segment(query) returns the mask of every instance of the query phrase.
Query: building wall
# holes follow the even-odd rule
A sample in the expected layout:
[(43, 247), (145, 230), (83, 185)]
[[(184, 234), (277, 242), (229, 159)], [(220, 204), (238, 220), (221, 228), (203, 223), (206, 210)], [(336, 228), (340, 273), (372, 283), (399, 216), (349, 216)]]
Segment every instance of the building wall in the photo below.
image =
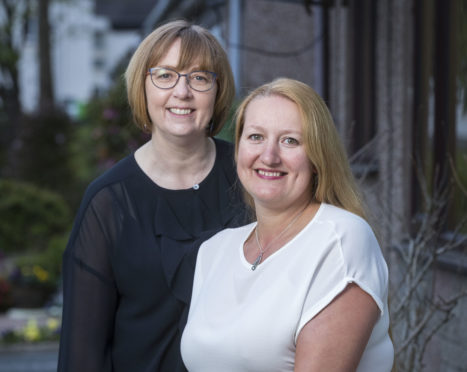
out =
[[(376, 90), (375, 94), (376, 124), (377, 134), (370, 150), (377, 160), (377, 168), (362, 184), (365, 195), (375, 219), (387, 260), (391, 269), (391, 281), (395, 287), (407, 272), (397, 270), (400, 262), (393, 254), (392, 246), (402, 244), (409, 232), (410, 218), (411, 173), (413, 94), (413, 37), (414, 23), (413, 2), (404, 0), (378, 0), (377, 5), (375, 72)], [(310, 44), (313, 40), (319, 40), (320, 30), (319, 14), (314, 6), (312, 15), (307, 14), (301, 2), (291, 2), (258, 0), (244, 3), (242, 55), (242, 94), (251, 89), (278, 76), (287, 76), (301, 80), (320, 90), (320, 79), (322, 47), (318, 42)], [(330, 36), (331, 44), (329, 105), (337, 126), (345, 143), (350, 139), (353, 124), (351, 109), (352, 99), (358, 99), (358, 88), (350, 78), (352, 60), (351, 25), (348, 1), (336, 1), (330, 12)], [(454, 312), (452, 320), (439, 330), (429, 344), (426, 354), (424, 372), (442, 371), (451, 372), (464, 371), (467, 363), (463, 351), (467, 346), (467, 299), (463, 298)], [(465, 275), (447, 270), (435, 272), (435, 295), (449, 297), (450, 289), (465, 289)], [(279, 53), (301, 50), (306, 45), (311, 46), (305, 51), (296, 55), (283, 55)]]
[(410, 2), (403, 0), (379, 1), (377, 10), (378, 24), (377, 54), (376, 58), (377, 68), (376, 77), (378, 144), (379, 176), (380, 182), (379, 195), (380, 205), (384, 208), (379, 208), (384, 214), (383, 218), (386, 222), (382, 229), (384, 241), (389, 245), (396, 243), (407, 230), (409, 222), (410, 203), (408, 197), (410, 193), (411, 145), (412, 93), (412, 29), (413, 21)]
[(301, 3), (261, 0), (244, 2), (242, 22), (242, 73), (240, 92), (242, 94), (266, 82), (278, 77), (286, 77), (298, 79), (313, 86), (317, 83), (315, 63), (319, 62), (320, 49), (320, 35), (316, 28), (313, 15), (307, 14), (304, 7)]

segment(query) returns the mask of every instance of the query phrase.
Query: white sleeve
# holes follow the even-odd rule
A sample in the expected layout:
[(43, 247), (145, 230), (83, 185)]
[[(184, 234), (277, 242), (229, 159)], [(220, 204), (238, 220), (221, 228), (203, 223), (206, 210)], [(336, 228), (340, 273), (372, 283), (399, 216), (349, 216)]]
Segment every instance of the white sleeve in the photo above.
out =
[(329, 304), (333, 301), (336, 296), (344, 290), (349, 283), (355, 283), (373, 298), (380, 310), (382, 316), (387, 301), (388, 269), (375, 236), (369, 225), (363, 220), (358, 218), (347, 222), (344, 226), (337, 224), (333, 226), (334, 233), (330, 235), (331, 240), (326, 243), (326, 248), (322, 253), (314, 274), (310, 277), (301, 315), (295, 336), (295, 342), (304, 325), (314, 317)]

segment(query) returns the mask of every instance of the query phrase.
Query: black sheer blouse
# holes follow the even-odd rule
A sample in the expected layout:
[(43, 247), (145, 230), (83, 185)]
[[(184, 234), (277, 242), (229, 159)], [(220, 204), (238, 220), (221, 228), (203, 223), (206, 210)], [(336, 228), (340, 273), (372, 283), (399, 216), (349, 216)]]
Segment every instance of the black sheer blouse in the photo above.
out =
[(63, 259), (64, 304), (58, 370), (88, 372), (185, 371), (180, 354), (180, 340), (188, 312), (197, 251), (202, 242), (223, 228), (238, 226), (246, 222), (234, 165), (232, 144), (216, 139), (216, 158), (214, 167), (197, 189), (171, 190), (160, 188), (139, 168), (133, 155), (125, 158), (91, 184), (84, 195)]

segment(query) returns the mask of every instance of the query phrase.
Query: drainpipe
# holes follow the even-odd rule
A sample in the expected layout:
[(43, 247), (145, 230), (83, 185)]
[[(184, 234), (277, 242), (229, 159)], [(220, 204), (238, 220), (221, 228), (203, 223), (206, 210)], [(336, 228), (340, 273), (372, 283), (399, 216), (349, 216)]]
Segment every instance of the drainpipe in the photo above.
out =
[(241, 83), (241, 57), (240, 53), (241, 35), (241, 18), (242, 0), (229, 0), (229, 12), (228, 33), (229, 37), (228, 48), (228, 54), (231, 65), (234, 78), (235, 85), (236, 91), (236, 96), (238, 97), (240, 93)]

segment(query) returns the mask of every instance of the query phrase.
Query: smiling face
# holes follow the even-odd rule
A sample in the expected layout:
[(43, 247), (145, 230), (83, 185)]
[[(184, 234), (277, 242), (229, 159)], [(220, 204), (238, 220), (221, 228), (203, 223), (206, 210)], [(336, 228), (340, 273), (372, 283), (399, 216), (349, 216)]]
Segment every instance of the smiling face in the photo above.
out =
[(310, 185), (312, 174), (312, 167), (305, 150), (303, 139), (302, 119), (297, 105), (290, 100), (279, 95), (265, 96), (260, 96), (252, 100), (248, 105), (245, 112), (243, 131), (239, 140), (237, 159), (237, 170), (240, 180), (247, 191), (253, 198), (256, 208), (261, 205), (267, 208), (292, 208), (305, 205), (310, 199)]
[[(154, 131), (153, 135), (166, 137), (171, 136), (188, 136), (205, 135), (206, 129), (213, 114), (214, 106), (217, 90), (217, 83), (211, 90), (204, 92), (199, 92), (190, 88), (185, 77), (181, 77), (174, 88), (167, 89), (162, 89), (158, 88), (152, 83), (150, 74), (148, 75), (145, 82), (145, 86), (147, 101), (147, 109), (152, 122)], [(157, 67), (164, 67), (176, 70), (180, 73), (186, 73), (197, 70), (200, 68), (195, 64), (183, 71), (178, 71), (177, 68), (180, 58), (180, 39), (177, 39), (157, 64)]]

